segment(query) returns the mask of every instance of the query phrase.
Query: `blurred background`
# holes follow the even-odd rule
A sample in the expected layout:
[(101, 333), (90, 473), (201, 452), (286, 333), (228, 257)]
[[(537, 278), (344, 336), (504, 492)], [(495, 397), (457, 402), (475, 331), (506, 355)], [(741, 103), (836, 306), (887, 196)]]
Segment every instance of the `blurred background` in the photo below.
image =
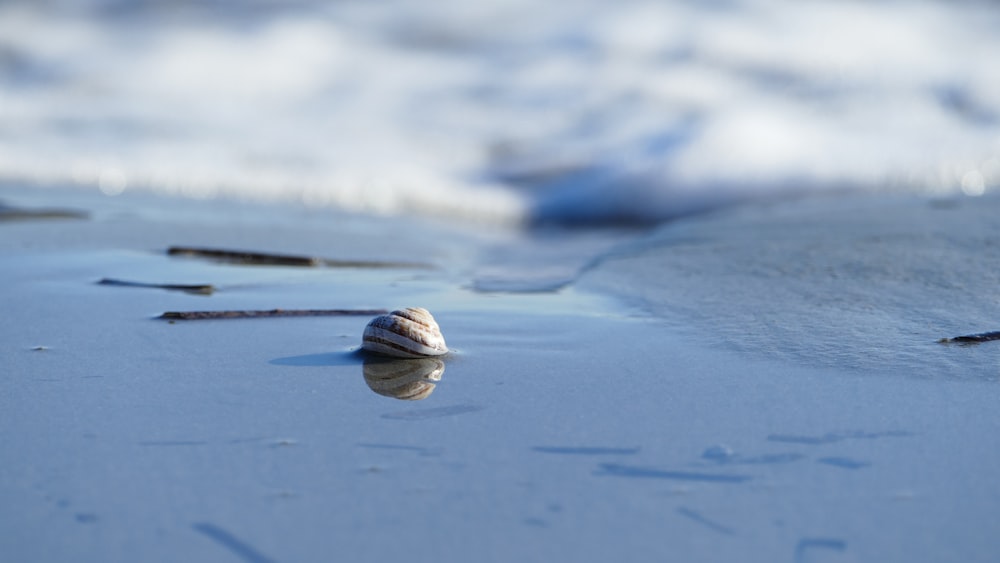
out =
[(546, 4), (527, 0), (344, 1), (25, 0), (0, 2), (0, 181), (11, 185), (76, 185), (112, 196), (136, 189), (196, 198), (286, 200), (367, 213), (411, 213), (502, 222), (543, 221), (582, 224), (657, 221), (749, 199), (789, 197), (812, 192), (901, 190), (974, 197), (998, 188), (1000, 174), (1000, 3), (980, 1), (574, 0)]

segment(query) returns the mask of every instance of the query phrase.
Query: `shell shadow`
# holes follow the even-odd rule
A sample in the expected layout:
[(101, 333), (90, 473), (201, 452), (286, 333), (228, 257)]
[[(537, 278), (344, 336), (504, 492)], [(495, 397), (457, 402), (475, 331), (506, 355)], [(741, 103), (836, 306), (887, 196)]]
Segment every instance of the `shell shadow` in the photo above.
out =
[(362, 363), (364, 356), (357, 350), (352, 351), (319, 353), (275, 358), (268, 363), (272, 365), (306, 367), (321, 367), (355, 365)]

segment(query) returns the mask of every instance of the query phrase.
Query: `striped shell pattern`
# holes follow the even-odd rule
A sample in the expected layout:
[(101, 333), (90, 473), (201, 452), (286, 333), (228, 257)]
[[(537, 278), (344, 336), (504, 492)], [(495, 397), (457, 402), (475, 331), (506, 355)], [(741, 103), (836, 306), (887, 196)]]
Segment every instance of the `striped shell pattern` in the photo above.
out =
[(429, 358), (402, 360), (383, 358), (367, 358), (364, 362), (363, 369), (364, 379), (371, 390), (378, 394), (403, 400), (423, 400), (433, 392), (436, 383), (440, 380), (445, 368), (444, 362), (436, 358)]
[(438, 324), (427, 310), (422, 308), (405, 308), (374, 318), (366, 327), (363, 335), (362, 349), (387, 356), (402, 358), (418, 358), (445, 355), (448, 350)]

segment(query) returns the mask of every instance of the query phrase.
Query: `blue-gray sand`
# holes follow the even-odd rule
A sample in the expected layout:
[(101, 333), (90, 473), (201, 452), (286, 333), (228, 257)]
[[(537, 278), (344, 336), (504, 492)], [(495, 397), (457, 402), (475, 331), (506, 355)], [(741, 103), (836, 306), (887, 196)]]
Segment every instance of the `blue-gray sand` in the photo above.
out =
[[(996, 561), (1000, 530), (998, 342), (946, 346), (939, 338), (998, 329), (996, 283), (1000, 226), (997, 198), (839, 197), (742, 206), (671, 222), (647, 231), (553, 231), (516, 236), (404, 217), (381, 218), (289, 207), (7, 187), (6, 203), (24, 209), (63, 207), (86, 211), (88, 218), (34, 218), (0, 222), (0, 288), (3, 294), (0, 498), (0, 553), (13, 561), (509, 561), (683, 560), (688, 561)], [(421, 305), (433, 312), (452, 351), (419, 402), (373, 393), (364, 376), (364, 357), (356, 353), (367, 318), (354, 316), (170, 321), (156, 318), (166, 310), (395, 309)], [(176, 243), (347, 259), (429, 261), (437, 267), (427, 270), (237, 265), (169, 256), (164, 251)], [(559, 290), (487, 291), (474, 282), (481, 274), (531, 288), (541, 259), (566, 279)], [(98, 284), (104, 277), (156, 284), (213, 284), (212, 295)]]

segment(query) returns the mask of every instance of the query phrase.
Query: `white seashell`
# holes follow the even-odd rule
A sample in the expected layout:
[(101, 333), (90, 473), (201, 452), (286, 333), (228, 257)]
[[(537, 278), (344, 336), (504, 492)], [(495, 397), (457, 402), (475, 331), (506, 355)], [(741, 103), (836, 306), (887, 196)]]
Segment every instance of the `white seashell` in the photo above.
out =
[(366, 327), (363, 335), (362, 348), (367, 351), (400, 358), (419, 358), (447, 354), (448, 350), (438, 325), (429, 312), (422, 308), (407, 308), (374, 318)]

